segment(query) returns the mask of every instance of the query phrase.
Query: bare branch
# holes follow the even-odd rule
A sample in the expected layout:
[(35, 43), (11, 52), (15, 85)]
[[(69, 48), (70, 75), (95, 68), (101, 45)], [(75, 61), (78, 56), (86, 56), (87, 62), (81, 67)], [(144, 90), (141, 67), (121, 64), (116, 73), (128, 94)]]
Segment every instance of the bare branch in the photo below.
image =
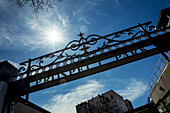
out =
[[(33, 13), (35, 13), (37, 15), (40, 11), (44, 11), (44, 10), (48, 11), (48, 9), (52, 9), (54, 4), (55, 6), (56, 4), (54, 0), (8, 0), (12, 2), (20, 8), (24, 7), (25, 6), (29, 6), (33, 8)], [(63, 0), (59, 0), (57, 1), (61, 1)]]

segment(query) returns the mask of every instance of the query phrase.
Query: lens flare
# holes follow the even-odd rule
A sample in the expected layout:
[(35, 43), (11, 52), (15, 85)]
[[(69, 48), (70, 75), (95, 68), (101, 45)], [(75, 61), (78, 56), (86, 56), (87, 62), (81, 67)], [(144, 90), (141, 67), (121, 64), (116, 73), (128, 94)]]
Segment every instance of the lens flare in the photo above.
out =
[(52, 31), (48, 33), (48, 37), (50, 41), (55, 43), (61, 39), (59, 38), (63, 38), (59, 35), (62, 35), (56, 31)]
[(56, 48), (58, 48), (62, 47), (66, 45), (67, 40), (66, 36), (67, 38), (67, 33), (65, 29), (64, 29), (59, 25), (50, 25), (52, 26), (45, 27), (45, 30), (44, 28), (43, 33), (45, 37), (44, 36), (45, 42), (45, 44), (51, 48), (51, 49), (56, 50)]

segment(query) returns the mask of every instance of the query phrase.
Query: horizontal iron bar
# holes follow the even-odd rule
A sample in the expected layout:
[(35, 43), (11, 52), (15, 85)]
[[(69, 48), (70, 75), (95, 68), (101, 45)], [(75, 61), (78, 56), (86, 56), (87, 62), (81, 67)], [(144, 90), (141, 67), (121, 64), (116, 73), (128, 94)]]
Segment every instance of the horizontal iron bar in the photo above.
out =
[[(121, 44), (126, 43), (132, 41), (136, 39), (136, 40), (142, 37), (146, 37), (146, 36), (144, 33), (143, 35), (128, 39), (122, 42), (111, 45), (107, 45), (105, 48), (106, 49), (107, 48), (115, 46)], [(70, 60), (75, 58), (82, 57), (91, 53), (92, 52), (99, 52), (99, 51), (104, 49), (104, 48), (99, 48), (96, 50), (94, 50), (83, 54), (74, 56), (73, 58), (68, 58), (67, 60)], [(63, 62), (66, 60), (61, 60), (63, 61), (59, 61), (59, 62), (52, 64), (54, 63), (42, 66), (39, 68), (37, 68), (29, 71), (32, 72), (38, 70), (41, 68), (41, 69), (46, 67), (50, 67), (48, 66), (52, 65)], [(27, 74), (27, 71), (26, 71), (22, 73), (19, 74), (21, 75), (17, 75), (14, 77), (19, 76), (25, 74)]]
[[(30, 81), (31, 82), (32, 82), (38, 79), (49, 76), (64, 72), (74, 69), (78, 67), (82, 67), (90, 64), (96, 63), (96, 62), (104, 60), (115, 56), (115, 54), (122, 54), (123, 52), (127, 52), (133, 49), (138, 49), (140, 47), (145, 47), (151, 45), (150, 41), (149, 40), (149, 39), (142, 41), (141, 41), (137, 43), (132, 44), (125, 47), (124, 47), (114, 50), (92, 57), (88, 57), (90, 58), (77, 62), (75, 62), (75, 63), (64, 66), (54, 69), (40, 73), (29, 77)], [(18, 80), (14, 82), (15, 85), (15, 83), (19, 84), (26, 80), (28, 78), (23, 78), (25, 79)]]
[[(31, 61), (35, 61), (35, 60), (43, 58), (52, 54), (54, 54), (60, 52), (64, 50), (67, 50), (71, 48), (70, 46), (69, 48), (65, 48), (60, 50), (55, 51), (51, 53), (45, 54), (47, 55), (42, 55), (42, 56), (31, 59)], [(108, 37), (118, 33), (123, 33), (121, 32), (127, 31), (131, 29), (133, 29), (139, 27), (139, 25), (138, 25), (132, 27), (116, 32), (115, 32), (101, 37)], [(142, 24), (140, 24), (141, 26), (151, 24), (151, 21), (147, 22)], [(28, 63), (28, 61), (25, 61), (19, 64), (22, 65), (26, 63)], [(94, 35), (90, 35), (88, 37), (92, 36)], [(82, 44), (83, 44), (83, 43), (82, 42)], [(78, 46), (78, 45), (77, 44), (77, 46)]]
[[(115, 62), (115, 61), (104, 65), (93, 68), (89, 70), (84, 71), (80, 73), (73, 74), (73, 75), (58, 79), (44, 83), (43, 83), (39, 85), (30, 87), (28, 92), (31, 93), (41, 90), (54, 86), (62, 84), (68, 82), (79, 79), (85, 77), (101, 72), (117, 67), (123, 65), (139, 60), (147, 57), (152, 56), (159, 53), (160, 52), (156, 49), (153, 49), (144, 53), (139, 54), (134, 56), (128, 57)], [(67, 82), (61, 82), (61, 79), (63, 79)], [(27, 91), (29, 89), (24, 89), (25, 90)], [(20, 89), (21, 93), (23, 90), (23, 89), (21, 91)], [(18, 93), (20, 93), (19, 91)]]
[[(127, 46), (123, 48), (119, 48), (119, 50), (115, 50), (107, 53), (104, 53), (95, 57), (90, 58), (83, 61), (77, 62), (67, 67), (67, 66), (57, 69), (43, 73), (42, 73), (37, 76), (38, 75), (29, 77), (30, 81), (34, 81), (44, 77), (50, 76), (59, 73), (64, 72), (71, 69), (77, 68), (83, 65), (87, 65), (93, 63), (97, 61), (96, 59), (98, 58), (101, 60), (103, 60), (114, 56), (115, 54), (120, 53), (127, 52), (131, 49), (137, 48), (143, 46), (141, 47), (145, 47), (149, 45), (152, 45), (151, 40), (153, 40), (155, 44), (162, 48), (162, 52), (170, 50), (170, 46), (169, 44), (170, 40), (169, 35), (170, 37), (170, 32), (168, 32), (168, 33), (160, 35), (161, 36), (152, 37), (152, 39), (149, 39), (135, 43), (132, 45)], [(144, 58), (160, 53), (161, 52), (156, 49), (151, 49), (153, 50), (147, 50), (146, 52), (129, 57), (121, 59), (121, 60), (110, 62), (112, 63), (105, 64), (96, 68), (90, 69), (91, 70), (81, 72), (74, 75), (71, 75), (66, 77), (62, 77), (61, 79), (65, 78), (66, 78), (67, 82), (70, 81), (74, 80), (87, 76), (104, 71), (112, 68), (116, 67)], [(30, 92), (38, 91), (39, 90), (46, 88), (51, 87), (55, 85), (59, 85), (59, 81), (60, 79), (57, 79), (58, 80), (50, 81), (44, 84), (40, 84), (37, 86), (32, 86), (29, 91)], [(26, 90), (23, 86), (25, 80), (20, 80), (15, 82), (10, 85), (14, 92), (19, 93), (23, 92), (22, 95), (24, 92), (24, 90)], [(89, 59), (89, 63), (88, 61)], [(48, 85), (45, 85), (46, 84)], [(37, 87), (37, 90), (36, 89)]]
[[(109, 52), (98, 55), (94, 57), (91, 57), (87, 59), (77, 62), (73, 63), (75, 64), (71, 64), (64, 66), (63, 66), (59, 68), (54, 69), (40, 73), (29, 77), (31, 83), (32, 82), (36, 80), (42, 78), (40, 77), (44, 77), (56, 74), (63, 72), (65, 72), (73, 69), (79, 67), (85, 66), (89, 64), (93, 64), (93, 63), (107, 59), (115, 56), (115, 54), (121, 54), (122, 52), (126, 52), (136, 48), (137, 49), (139, 47), (145, 47), (153, 44), (151, 43), (150, 39), (146, 39), (148, 40), (140, 41), (140, 42), (129, 45), (115, 50), (113, 50)], [(158, 38), (160, 38), (160, 36), (158, 37), (158, 36), (151, 39), (154, 40)], [(22, 79), (15, 82), (23, 81), (25, 79), (27, 78)]]

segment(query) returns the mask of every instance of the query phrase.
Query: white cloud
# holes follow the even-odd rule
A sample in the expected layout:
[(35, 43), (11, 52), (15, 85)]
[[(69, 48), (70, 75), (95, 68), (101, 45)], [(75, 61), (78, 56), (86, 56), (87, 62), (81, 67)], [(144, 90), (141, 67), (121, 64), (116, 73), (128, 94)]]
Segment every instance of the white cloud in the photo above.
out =
[(81, 25), (80, 28), (80, 32), (85, 33), (87, 33), (88, 29), (86, 25)]
[(19, 68), (20, 67), (19, 63), (18, 63), (8, 60), (8, 62), (12, 64), (14, 67)]
[[(54, 12), (52, 13), (48, 13), (50, 14), (43, 16), (45, 15), (39, 15), (39, 17), (31, 20), (27, 21), (27, 27), (34, 33), (36, 33), (32, 36), (23, 36), (22, 41), (22, 42), (25, 46), (29, 47), (30, 50), (34, 50), (40, 48), (45, 48), (56, 49), (56, 46), (62, 46), (62, 47), (66, 45), (67, 39), (69, 33), (67, 32), (69, 28), (71, 25), (69, 21), (69, 17), (64, 15), (65, 14), (61, 15), (58, 12), (56, 18), (52, 18)], [(55, 45), (49, 41), (49, 35), (51, 31), (55, 32), (54, 31), (58, 34), (63, 36), (59, 37), (62, 38), (59, 43), (58, 45), (58, 43)]]
[(48, 104), (43, 105), (43, 109), (44, 108), (48, 110), (53, 113), (57, 113), (55, 112), (58, 111), (61, 113), (74, 113), (76, 112), (76, 108), (75, 107), (78, 103), (83, 102), (90, 99), (92, 96), (96, 96), (97, 94), (101, 93), (102, 90), (104, 86), (99, 83), (98, 81), (94, 80), (88, 80), (86, 84), (78, 86), (77, 87), (73, 89), (69, 92), (65, 94), (60, 94), (56, 95), (49, 100)]
[[(68, 93), (64, 94), (59, 94), (55, 95), (49, 100), (48, 104), (43, 105), (43, 109), (44, 108), (48, 110), (53, 113), (56, 113), (56, 111), (60, 111), (62, 113), (74, 113), (76, 112), (76, 108), (75, 106), (79, 103), (86, 101), (92, 98), (92, 96), (97, 96), (97, 94), (102, 94), (107, 89), (105, 84), (101, 81), (100, 82), (95, 80), (88, 80), (86, 84), (82, 85), (80, 85), (69, 91)], [(128, 86), (128, 87), (118, 90), (115, 91), (122, 96), (125, 100), (126, 98), (132, 101), (138, 98), (143, 95), (146, 90), (147, 85), (146, 85), (142, 82), (135, 79), (125, 79), (127, 80), (118, 81), (118, 84), (126, 86)], [(55, 91), (50, 91), (48, 92), (46, 91), (42, 94), (49, 94), (49, 92), (54, 94), (57, 92)]]
[(94, 11), (94, 8), (98, 5), (103, 1), (105, 0), (85, 0), (87, 1), (80, 0), (79, 2), (75, 2), (75, 3), (74, 5), (70, 4), (75, 7), (73, 9), (75, 10), (72, 11), (73, 15), (74, 16), (78, 16), (78, 18), (81, 14), (81, 16), (88, 12), (89, 11)]
[(69, 19), (69, 16), (61, 15), (58, 16), (59, 19), (62, 23), (64, 27), (68, 27), (71, 26)]
[(57, 92), (56, 90), (45, 90), (47, 91), (43, 91), (42, 94), (53, 94)]
[(116, 92), (125, 98), (126, 98), (132, 101), (143, 95), (147, 88), (147, 85), (142, 82), (135, 79), (130, 79), (132, 80), (127, 80), (123, 81), (129, 83), (125, 85), (129, 87), (125, 87), (127, 88), (122, 90), (117, 90)]
[(79, 17), (79, 21), (82, 21), (86, 23), (86, 24), (90, 24), (90, 22), (86, 19), (84, 18), (86, 17)]
[(4, 0), (0, 0), (0, 10), (3, 11), (8, 12), (6, 10), (8, 9), (10, 4), (9, 5), (9, 1)]
[[(54, 10), (50, 10), (50, 12), (41, 11), (43, 12), (38, 13), (37, 17), (33, 14), (32, 16), (32, 10), (28, 10), (31, 8), (22, 8), (22, 9), (14, 7), (11, 7), (11, 11), (10, 9), (7, 11), (8, 13), (1, 11), (2, 14), (0, 15), (4, 15), (1, 20), (0, 26), (4, 26), (0, 28), (1, 37), (0, 35), (0, 49), (6, 50), (7, 49), (26, 49), (33, 50), (41, 48), (47, 48), (51, 49), (51, 45), (53, 44), (47, 44), (47, 41), (44, 39), (47, 39), (46, 34), (43, 34), (54, 26), (55, 26), (59, 29), (55, 29), (61, 31), (61, 29), (65, 31), (68, 30), (71, 25), (70, 23), (69, 16), (64, 12), (56, 7), (55, 6)], [(0, 1), (0, 6), (5, 4), (9, 4), (9, 0), (7, 3), (5, 0), (1, 0), (3, 1)], [(64, 37), (63, 41), (68, 37)], [(5, 16), (11, 17), (10, 18), (6, 18)], [(14, 19), (10, 19), (15, 17), (15, 21)], [(65, 43), (64, 41), (64, 45), (65, 47)]]
[(113, 6), (116, 8), (120, 6), (119, 0), (113, 0)]
[(97, 11), (96, 10), (96, 14), (101, 16), (110, 17), (104, 13)]
[[(52, 9), (47, 13), (42, 11), (37, 15), (37, 19), (35, 15), (32, 15), (32, 11), (31, 8), (26, 7), (21, 9), (13, 7), (9, 10), (15, 11), (13, 12), (7, 13), (9, 18), (2, 20), (1, 24), (0, 25), (4, 27), (0, 28), (1, 37), (0, 35), (0, 49), (26, 49), (23, 47), (27, 47), (29, 50), (33, 50), (41, 48), (50, 48), (42, 38), (44, 38), (42, 34), (43, 32), (48, 30), (51, 26), (55, 25), (65, 30), (70, 30), (70, 27), (74, 27), (71, 29), (75, 29), (76, 27), (75, 28), (76, 25), (72, 26), (75, 20), (80, 22), (84, 22), (86, 24), (91, 24), (89, 20), (90, 19), (85, 18), (87, 14), (89, 11), (96, 12), (95, 8), (104, 2), (104, 0), (92, 0), (73, 2), (73, 0), (71, 2), (74, 4), (70, 4), (70, 1), (63, 1), (59, 3)], [(4, 0), (3, 0), (1, 1), (0, 2), (0, 6), (5, 4), (10, 5), (11, 3)], [(85, 32), (87, 32), (88, 31), (87, 26), (81, 26), (81, 30)], [(99, 12), (98, 14), (104, 16), (104, 14)], [(72, 19), (72, 15), (77, 16), (73, 18)], [(15, 21), (10, 18), (16, 18)], [(81, 31), (80, 30), (79, 28), (76, 32), (77, 32)], [(72, 14), (71, 14), (73, 11), (73, 15)], [(76, 24), (78, 25), (79, 23)], [(64, 46), (66, 45), (65, 43)]]
[[(8, 32), (14, 33), (13, 32), (16, 28), (11, 25), (6, 24), (8, 23), (2, 22), (1, 21), (0, 26), (4, 26), (0, 28), (0, 34), (1, 32), (0, 39), (0, 49), (3, 48), (5, 49), (12, 45), (12, 44), (14, 41), (15, 40), (11, 37), (13, 36), (10, 36)], [(13, 27), (13, 29), (9, 29), (12, 28)]]
[(18, 68), (20, 67), (19, 63), (14, 62), (10, 60), (0, 60), (0, 62), (5, 61), (7, 61), (15, 67)]
[[(122, 96), (123, 96), (124, 99), (128, 99), (132, 101), (133, 101), (144, 95), (145, 91), (147, 90), (147, 86), (145, 82), (144, 84), (144, 81), (138, 80), (134, 78), (125, 79), (121, 79), (116, 77), (111, 77), (114, 73), (111, 72), (113, 71), (107, 71), (105, 75), (106, 79), (103, 80), (103, 79), (99, 82), (103, 82), (102, 83), (107, 85), (105, 86), (113, 89), (115, 89), (116, 92)], [(114, 82), (114, 86), (113, 87), (109, 84), (113, 84)]]

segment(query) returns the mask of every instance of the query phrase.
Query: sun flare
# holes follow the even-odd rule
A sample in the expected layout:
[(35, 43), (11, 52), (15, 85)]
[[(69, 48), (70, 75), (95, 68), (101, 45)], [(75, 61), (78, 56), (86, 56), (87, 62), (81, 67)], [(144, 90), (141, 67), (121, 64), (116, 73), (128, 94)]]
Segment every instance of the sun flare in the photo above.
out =
[(42, 39), (41, 37), (42, 43), (43, 43), (45, 47), (47, 47), (51, 50), (56, 50), (58, 48), (63, 48), (63, 46), (65, 46), (68, 40), (67, 41), (68, 34), (67, 30), (63, 28), (60, 24), (48, 23), (47, 25), (43, 25), (45, 26), (41, 29), (42, 33)]
[(48, 33), (48, 37), (50, 41), (54, 43), (55, 41), (55, 43), (61, 39), (62, 38), (60, 33), (59, 33), (56, 31), (52, 31)]
[(54, 28), (52, 29), (48, 29), (46, 32), (46, 39), (50, 44), (54, 45), (58, 44), (56, 45), (63, 43), (66, 33), (62, 30), (60, 29), (55, 28), (57, 29)]

